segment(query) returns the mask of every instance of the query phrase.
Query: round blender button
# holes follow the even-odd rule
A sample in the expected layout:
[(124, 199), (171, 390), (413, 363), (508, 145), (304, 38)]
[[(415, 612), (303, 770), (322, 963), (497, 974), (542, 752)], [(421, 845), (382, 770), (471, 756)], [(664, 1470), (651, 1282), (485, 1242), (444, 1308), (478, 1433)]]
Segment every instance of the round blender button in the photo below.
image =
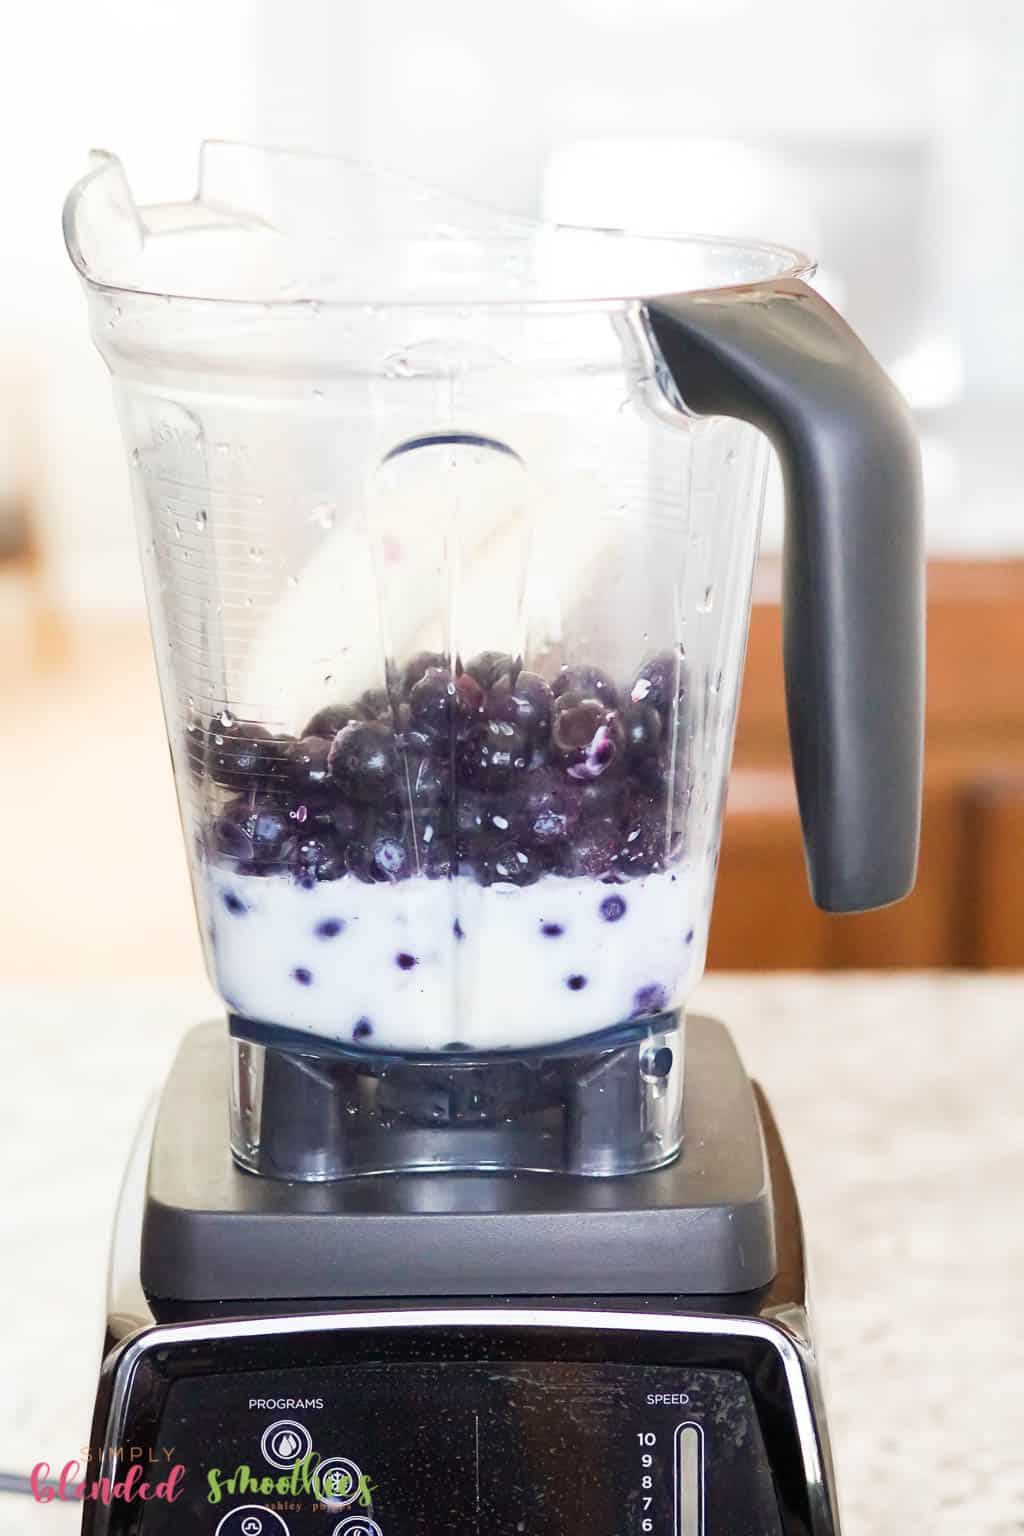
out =
[(330, 1509), (343, 1509), (352, 1504), (359, 1495), (362, 1477), (359, 1467), (348, 1458), (337, 1456), (321, 1460), (314, 1473), (314, 1487), (321, 1504)]
[(261, 1451), (264, 1458), (271, 1466), (281, 1470), (291, 1470), (297, 1462), (302, 1461), (311, 1454), (313, 1447), (312, 1435), (306, 1427), (297, 1421), (279, 1420), (268, 1426), (261, 1437)]
[(383, 1536), (382, 1528), (372, 1519), (356, 1515), (347, 1517), (335, 1526), (332, 1536)]
[(263, 1506), (248, 1505), (237, 1508), (226, 1514), (216, 1528), (215, 1536), (289, 1536), (288, 1528), (281, 1516)]

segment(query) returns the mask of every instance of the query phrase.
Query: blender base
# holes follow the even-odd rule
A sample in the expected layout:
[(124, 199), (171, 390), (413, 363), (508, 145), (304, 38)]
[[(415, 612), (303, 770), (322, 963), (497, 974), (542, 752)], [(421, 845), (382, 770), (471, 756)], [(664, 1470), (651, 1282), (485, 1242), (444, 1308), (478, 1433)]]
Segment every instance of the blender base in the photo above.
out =
[[(149, 1116), (125, 1179), (110, 1269), (107, 1336), (90, 1444), (103, 1452), (97, 1476), (124, 1477), (130, 1457), (181, 1465), (180, 1497), (174, 1505), (87, 1502), (82, 1536), (429, 1536), (433, 1532), (596, 1536), (652, 1531), (654, 1536), (839, 1536), (834, 1475), (807, 1304), (799, 1210), (781, 1143), (763, 1096), (750, 1083), (722, 1026), (704, 1018), (687, 1021), (686, 1145), (677, 1164), (632, 1178), (598, 1181), (549, 1175), (392, 1175), (309, 1186), (254, 1178), (233, 1164), (223, 1135), (224, 1026), (203, 1026), (187, 1039), (162, 1100), (158, 1124)], [(735, 1252), (728, 1268), (719, 1224), (732, 1219), (759, 1262), (744, 1268)], [(737, 1282), (714, 1293), (686, 1289), (701, 1278), (703, 1249)]]
[[(684, 1155), (649, 1172), (602, 1180), (557, 1173), (502, 1172), (387, 1173), (312, 1185), (251, 1176), (234, 1164), (224, 1134), (222, 1093), (230, 1052), (222, 1023), (201, 1026), (186, 1037), (164, 1090), (151, 1155), (142, 1250), (142, 1280), (149, 1295), (192, 1301), (297, 1297), (563, 1293), (612, 1294), (633, 1291), (704, 1294), (746, 1291), (766, 1283), (775, 1271), (769, 1168), (752, 1087), (726, 1029), (715, 1021), (697, 1016), (687, 1018), (683, 1109)], [(305, 1081), (314, 1112), (302, 1115), (303, 1079), (293, 1057), (288, 1063), (293, 1135), (313, 1138), (328, 1086), (317, 1060)], [(490, 1135), (496, 1158), (501, 1134), (469, 1126), (459, 1129), (478, 1148)], [(617, 1052), (603, 1053), (602, 1079), (616, 1083)], [(592, 1110), (599, 1116), (606, 1098), (595, 1089)], [(438, 1130), (411, 1130), (429, 1145)], [(637, 1079), (635, 1046), (627, 1084)]]

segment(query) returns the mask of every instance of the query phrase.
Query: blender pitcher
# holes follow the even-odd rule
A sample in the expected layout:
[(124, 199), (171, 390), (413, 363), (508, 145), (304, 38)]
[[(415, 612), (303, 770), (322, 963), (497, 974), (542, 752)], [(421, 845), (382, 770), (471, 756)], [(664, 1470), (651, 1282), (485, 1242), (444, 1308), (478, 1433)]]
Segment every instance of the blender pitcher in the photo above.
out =
[(858, 340), (806, 283), (808, 262), (778, 247), (710, 239), (670, 240), (534, 225), (336, 159), (207, 143), (195, 201), (138, 208), (117, 159), (102, 155), (67, 200), (65, 238), (88, 295), (94, 339), (110, 370), (129, 457), (158, 669), (205, 956), (233, 1034), (232, 1151), (248, 1169), (310, 1180), (389, 1169), (502, 1168), (626, 1174), (671, 1160), (681, 1145), (682, 1011), (703, 969), (770, 439), (781, 457), (786, 484), (785, 655), (790, 727), (811, 886), (819, 905), (840, 912), (896, 901), (914, 881), (921, 754), (922, 608), (918, 453), (903, 404)]

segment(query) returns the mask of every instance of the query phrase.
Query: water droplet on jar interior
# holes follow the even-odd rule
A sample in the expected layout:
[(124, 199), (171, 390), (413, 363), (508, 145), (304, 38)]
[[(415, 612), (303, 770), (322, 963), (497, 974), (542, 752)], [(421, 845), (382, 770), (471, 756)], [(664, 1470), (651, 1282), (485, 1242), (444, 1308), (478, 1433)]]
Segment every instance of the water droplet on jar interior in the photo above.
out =
[(713, 603), (713, 588), (709, 586), (705, 588), (703, 596), (698, 605), (698, 611), (702, 613), (708, 613), (712, 611)]
[(249, 549), (249, 558), (255, 563), (261, 563), (265, 556), (265, 551), (261, 546), (253, 545)]
[(220, 441), (215, 444), (215, 452), (221, 455), (227, 455), (230, 451), (230, 445), (228, 442)]
[(195, 524), (196, 530), (200, 533), (204, 531), (207, 525), (208, 515), (205, 509), (198, 509), (195, 515)]
[(409, 378), (414, 377), (416, 370), (406, 355), (399, 355), (385, 360), (384, 369), (385, 376), (391, 378)]
[(287, 585), (292, 588), (297, 587), (299, 583), (299, 579), (297, 575), (293, 573), (288, 576), (287, 581)]
[(218, 719), (225, 729), (230, 729), (235, 725), (236, 720), (232, 712), (226, 707), (219, 712)]
[(311, 390), (312, 398), (315, 400), (323, 400), (324, 396), (324, 391), (320, 388), (316, 387)]
[(310, 520), (326, 530), (333, 528), (336, 518), (336, 511), (332, 504), (324, 502), (315, 506), (310, 514)]

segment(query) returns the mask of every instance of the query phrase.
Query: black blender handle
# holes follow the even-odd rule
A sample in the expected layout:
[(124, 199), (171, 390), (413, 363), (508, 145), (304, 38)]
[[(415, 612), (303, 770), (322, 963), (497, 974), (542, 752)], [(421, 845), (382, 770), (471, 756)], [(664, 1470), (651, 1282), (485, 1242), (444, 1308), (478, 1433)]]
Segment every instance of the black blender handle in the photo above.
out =
[(855, 912), (880, 907), (906, 896), (915, 880), (920, 825), (924, 699), (924, 567), (920, 452), (906, 405), (877, 362), (838, 314), (804, 281), (785, 279), (772, 283), (651, 300), (646, 305), (650, 329), (686, 406), (697, 414), (728, 416), (752, 423), (769, 437), (781, 460), (787, 502), (783, 566), (783, 639), (789, 731), (811, 890), (817, 905), (831, 912)]

